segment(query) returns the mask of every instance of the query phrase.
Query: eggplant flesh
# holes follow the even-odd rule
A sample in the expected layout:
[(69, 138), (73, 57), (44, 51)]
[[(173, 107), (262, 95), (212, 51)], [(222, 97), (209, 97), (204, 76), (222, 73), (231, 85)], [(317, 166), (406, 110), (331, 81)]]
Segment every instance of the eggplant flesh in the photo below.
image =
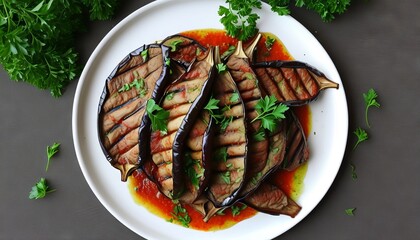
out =
[(137, 132), (143, 115), (145, 111), (145, 103), (151, 96), (156, 84), (158, 84), (165, 78), (166, 68), (164, 61), (166, 55), (167, 49), (155, 44), (144, 46), (127, 55), (113, 71), (107, 79), (100, 101), (98, 109), (98, 133), (101, 147), (107, 159), (112, 166), (120, 170), (121, 174), (121, 180), (125, 181), (132, 171), (137, 168), (137, 160), (139, 151), (138, 142), (138, 136)]
[(329, 88), (334, 88), (338, 89), (339, 85), (336, 83), (330, 80), (321, 72), (315, 68), (305, 63), (297, 61), (272, 61), (253, 64), (253, 68), (259, 79), (264, 90), (268, 95), (272, 95), (276, 97), (278, 101), (291, 106), (298, 106), (303, 105), (317, 98), (317, 97), (322, 90)]
[(207, 49), (201, 45), (195, 40), (191, 38), (178, 34), (167, 37), (163, 40), (161, 44), (171, 49), (169, 55), (172, 60), (177, 62), (182, 65), (186, 68), (189, 68), (193, 62), (197, 59), (203, 58), (206, 54)]
[[(247, 136), (253, 136), (260, 130), (262, 124), (260, 120), (252, 121), (257, 115), (257, 112), (255, 111), (255, 107), (259, 99), (266, 94), (261, 89), (256, 75), (250, 65), (249, 60), (242, 47), (242, 42), (239, 40), (236, 50), (228, 59), (226, 64), (238, 88), (240, 95), (243, 100), (245, 107), (245, 116), (247, 123)], [(254, 173), (261, 171), (267, 159), (269, 150), (269, 141), (267, 137), (265, 137), (260, 141), (256, 141), (251, 137), (250, 137), (248, 144), (248, 152), (247, 169)]]
[(184, 157), (180, 160), (184, 162), (185, 190), (179, 198), (179, 202), (190, 204), (196, 203), (196, 200), (199, 198), (206, 187), (209, 180), (210, 171), (209, 162), (212, 156), (212, 149), (213, 135), (212, 120), (207, 112), (203, 110), (200, 115), (200, 117), (195, 122), (186, 141), (186, 144), (184, 152)]
[[(165, 136), (159, 131), (151, 133), (150, 149), (152, 161), (158, 168), (173, 169), (166, 175), (159, 175), (155, 177), (159, 187), (166, 196), (172, 199), (176, 199), (180, 197), (185, 189), (185, 179), (184, 164), (183, 160), (185, 152), (184, 146), (190, 130), (194, 124), (194, 119), (196, 119), (205, 102), (211, 88), (212, 80), (214, 74), (213, 51), (210, 49), (207, 53), (207, 57), (200, 61), (195, 61), (189, 70), (177, 81), (168, 87), (161, 102), (162, 107), (170, 112), (177, 110), (180, 106), (184, 105), (183, 111), (176, 116), (168, 119), (168, 130)], [(163, 153), (167, 154), (165, 158), (160, 157)]]
[(286, 121), (288, 121), (286, 154), (284, 160), (282, 164), (282, 168), (286, 170), (291, 171), (295, 169), (299, 166), (306, 162), (309, 158), (309, 148), (303, 128), (298, 119), (292, 111), (287, 113)]
[(274, 185), (266, 182), (263, 182), (258, 188), (255, 192), (248, 196), (244, 201), (246, 204), (259, 211), (273, 215), (278, 215), (282, 214), (287, 215), (293, 218), (300, 212), (301, 208), (298, 204), (286, 195), (281, 189)]
[[(219, 74), (213, 89), (214, 98), (219, 100), (218, 105), (219, 109), (226, 109), (222, 111), (223, 119), (231, 119), (225, 127), (220, 123), (216, 125), (216, 135), (214, 139), (216, 143), (212, 164), (212, 175), (207, 192), (208, 197), (216, 207), (221, 207), (230, 205), (238, 198), (238, 194), (245, 180), (247, 155), (248, 151), (247, 147), (248, 143), (245, 115), (245, 105), (244, 105), (234, 81), (228, 71)], [(221, 63), (220, 55), (217, 47), (216, 49), (215, 60), (217, 65)]]

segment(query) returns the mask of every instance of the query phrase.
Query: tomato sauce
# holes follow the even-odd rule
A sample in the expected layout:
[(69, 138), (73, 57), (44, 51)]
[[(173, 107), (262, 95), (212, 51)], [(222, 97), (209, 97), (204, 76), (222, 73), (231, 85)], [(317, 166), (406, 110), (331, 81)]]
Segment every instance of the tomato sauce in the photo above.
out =
[[(135, 201), (146, 208), (151, 212), (161, 217), (166, 220), (179, 224), (174, 218), (173, 214), (175, 204), (160, 192), (155, 184), (147, 178), (146, 174), (142, 170), (137, 170), (129, 178), (128, 185)], [(205, 231), (215, 231), (228, 228), (239, 222), (249, 218), (255, 215), (257, 211), (249, 207), (241, 210), (239, 214), (235, 216), (230, 208), (224, 210), (223, 215), (219, 214), (214, 215), (207, 223), (202, 220), (203, 216), (197, 211), (189, 206), (183, 206), (187, 211), (192, 221), (188, 224), (190, 228)], [(292, 199), (297, 200), (303, 188), (303, 180), (306, 173), (307, 163), (292, 171), (277, 171), (271, 181), (281, 188)], [(219, 46), (221, 54), (230, 48), (230, 46), (236, 46), (237, 40), (226, 35), (224, 31), (213, 29), (205, 29), (203, 30), (196, 30), (184, 32), (182, 34), (197, 40), (201, 44), (206, 47), (215, 46)], [(257, 61), (286, 60), (293, 60), (292, 56), (290, 55), (285, 47), (277, 37), (269, 33), (264, 33), (258, 45), (258, 52)], [(311, 115), (309, 106), (305, 106), (292, 108), (300, 120), (305, 132), (308, 137), (311, 126)], [(265, 44), (267, 37), (276, 39), (275, 43), (268, 49)], [(240, 202), (237, 206), (240, 208), (242, 205)], [(244, 46), (250, 43), (245, 42)]]

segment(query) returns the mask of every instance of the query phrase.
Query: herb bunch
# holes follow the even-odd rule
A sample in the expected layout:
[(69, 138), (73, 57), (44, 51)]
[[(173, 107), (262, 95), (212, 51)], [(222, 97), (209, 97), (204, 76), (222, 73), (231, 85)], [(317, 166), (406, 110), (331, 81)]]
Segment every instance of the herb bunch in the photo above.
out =
[[(240, 40), (245, 40), (255, 35), (258, 30), (257, 23), (259, 16), (254, 10), (262, 8), (262, 0), (225, 0), (229, 7), (219, 6), (219, 10), (218, 13), (221, 17), (220, 21), (224, 26), (229, 35), (236, 37)], [(319, 14), (322, 19), (327, 22), (334, 19), (335, 15), (344, 13), (349, 5), (351, 0), (295, 0), (295, 6), (300, 7), (305, 7), (309, 10), (314, 11)], [(291, 13), (289, 7), (292, 1), (288, 0), (268, 0), (267, 2), (270, 6), (272, 11), (280, 15), (287, 15)]]
[(84, 28), (82, 20), (85, 9), (90, 7), (90, 13), (91, 19), (109, 19), (116, 4), (116, 0), (96, 0), (92, 1), (60, 0), (28, 0), (20, 1), (0, 0), (0, 63), (8, 73), (11, 80), (27, 82), (41, 89), (48, 89), (55, 98), (61, 96), (63, 88), (80, 73), (81, 67), (77, 64), (78, 56), (74, 46), (74, 34)]

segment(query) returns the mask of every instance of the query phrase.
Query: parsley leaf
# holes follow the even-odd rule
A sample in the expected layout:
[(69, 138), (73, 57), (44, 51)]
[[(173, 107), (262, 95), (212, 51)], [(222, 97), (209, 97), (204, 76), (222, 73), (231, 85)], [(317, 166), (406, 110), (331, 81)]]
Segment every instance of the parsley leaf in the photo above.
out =
[[(175, 219), (177, 221), (183, 226), (189, 228), (189, 225), (191, 221), (191, 217), (189, 216), (188, 211), (179, 203), (175, 205), (171, 214)], [(168, 220), (171, 222), (174, 220), (172, 219)]]
[(175, 52), (177, 49), (177, 47), (184, 41), (177, 39), (179, 40), (174, 40), (169, 43), (169, 47), (171, 48), (171, 52)]
[(241, 212), (243, 210), (247, 208), (247, 205), (243, 204), (241, 206), (235, 205), (233, 205), (231, 206), (232, 216), (238, 216)]
[(265, 45), (267, 49), (268, 50), (270, 51), (271, 50), (273, 46), (276, 41), (276, 39), (274, 38), (272, 38), (269, 36), (268, 35), (265, 41)]
[(227, 71), (227, 67), (224, 63), (220, 63), (216, 65), (216, 67), (218, 71), (218, 73), (221, 73)]
[(53, 145), (49, 146), (47, 146), (47, 151), (46, 149), (47, 155), (47, 162), (45, 171), (48, 171), (49, 166), (51, 158), (57, 153), (59, 149), (60, 143), (53, 143)]
[(276, 129), (278, 122), (278, 120), (282, 119), (286, 118), (285, 117), (284, 113), (289, 109), (289, 107), (281, 103), (277, 104), (277, 99), (273, 96), (264, 96), (266, 97), (260, 99), (257, 103), (255, 107), (256, 110), (258, 115), (250, 122), (254, 122), (257, 120), (261, 120), (263, 128), (268, 130), (272, 132)]
[(146, 106), (146, 110), (149, 118), (150, 118), (152, 126), (152, 130), (155, 131), (159, 130), (162, 134), (166, 135), (167, 133), (167, 123), (169, 115), (169, 111), (165, 110), (158, 105), (153, 99), (149, 99), (147, 102)]
[(228, 34), (229, 35), (237, 38), (240, 40), (245, 40), (255, 35), (258, 30), (256, 24), (259, 17), (256, 13), (253, 12), (253, 8), (257, 8), (261, 9), (262, 5), (261, 0), (226, 0), (229, 6), (228, 7), (220, 6), (218, 13), (221, 17), (220, 21), (224, 26)]
[(368, 139), (368, 135), (366, 131), (363, 129), (359, 127), (353, 132), (357, 137), (358, 139), (356, 143), (353, 148), (353, 150), (362, 142), (367, 140)]
[(372, 89), (369, 89), (367, 93), (363, 93), (363, 97), (365, 102), (366, 107), (365, 110), (365, 118), (367, 126), (370, 128), (370, 125), (368, 119), (368, 111), (371, 106), (374, 106), (378, 108), (380, 107), (380, 105), (377, 101), (376, 99), (378, 96), (375, 90), (371, 88)]
[(51, 190), (47, 190), (49, 189), (49, 186), (48, 186), (45, 178), (41, 178), (40, 181), (35, 184), (32, 188), (29, 194), (29, 199), (37, 199), (44, 198), (47, 194), (52, 192), (56, 190), (55, 189)]
[(345, 213), (349, 216), (354, 216), (354, 211), (357, 209), (355, 208), (347, 208), (349, 209), (345, 209)]

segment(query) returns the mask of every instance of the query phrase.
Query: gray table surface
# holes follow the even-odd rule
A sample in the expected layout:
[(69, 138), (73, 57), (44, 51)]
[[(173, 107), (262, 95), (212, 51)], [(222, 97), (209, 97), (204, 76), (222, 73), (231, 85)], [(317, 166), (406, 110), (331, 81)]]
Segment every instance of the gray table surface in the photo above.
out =
[[(341, 168), (331, 188), (321, 202), (304, 220), (276, 239), (419, 239), (420, 233), (420, 137), (420, 110), (418, 100), (420, 89), (420, 1), (414, 0), (397, 1), (389, 0), (372, 0), (368, 1), (354, 1), (346, 13), (331, 23), (325, 23), (314, 13), (301, 9), (293, 9), (293, 16), (313, 33), (331, 56), (341, 76), (348, 100), (350, 121), (348, 145)], [(10, 81), (4, 70), (0, 69), (0, 215), (0, 239), (142, 239), (114, 218), (101, 204), (90, 189), (81, 172), (74, 152), (71, 128), (72, 106), (77, 80), (73, 81), (67, 88), (63, 96), (57, 99), (51, 97), (49, 92), (38, 90), (26, 84)], [(111, 28), (129, 14), (150, 1), (125, 1), (118, 10), (114, 20), (89, 24), (87, 32), (77, 37), (82, 62), (86, 62), (95, 47)], [(376, 89), (379, 95), (380, 109), (373, 108), (370, 112), (371, 129), (367, 129), (371, 138), (360, 145), (356, 151), (351, 151), (356, 139), (352, 132), (358, 126), (364, 126), (364, 104), (362, 94), (370, 88)], [(28, 194), (32, 186), (41, 177), (46, 177), (57, 191), (41, 200), (28, 200)], [(50, 166), (50, 170), (45, 174), (45, 147), (55, 141), (62, 143), (59, 153)], [(350, 163), (356, 164), (358, 179), (352, 181)], [(344, 209), (353, 207), (357, 208), (354, 216), (346, 216)]]

